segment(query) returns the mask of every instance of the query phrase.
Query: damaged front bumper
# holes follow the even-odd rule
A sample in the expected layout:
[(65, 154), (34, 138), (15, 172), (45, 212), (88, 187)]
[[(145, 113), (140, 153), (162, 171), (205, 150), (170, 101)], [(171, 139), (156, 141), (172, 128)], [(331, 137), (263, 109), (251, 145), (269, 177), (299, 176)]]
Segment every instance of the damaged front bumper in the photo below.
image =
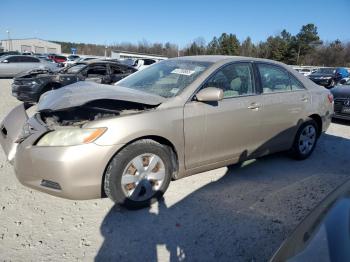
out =
[[(23, 103), (11, 111), (1, 124), (1, 128), (0, 143), (8, 159), (14, 166), (15, 172), (18, 179), (22, 184), (31, 188), (53, 195), (64, 198), (78, 200), (100, 198), (102, 190), (101, 189), (102, 178), (106, 167), (113, 155), (122, 145), (101, 146), (94, 143), (74, 146), (36, 146), (35, 144), (38, 139), (49, 130), (38, 118), (34, 117), (28, 118)], [(30, 134), (24, 138), (21, 138), (23, 126), (26, 124), (30, 125)]]

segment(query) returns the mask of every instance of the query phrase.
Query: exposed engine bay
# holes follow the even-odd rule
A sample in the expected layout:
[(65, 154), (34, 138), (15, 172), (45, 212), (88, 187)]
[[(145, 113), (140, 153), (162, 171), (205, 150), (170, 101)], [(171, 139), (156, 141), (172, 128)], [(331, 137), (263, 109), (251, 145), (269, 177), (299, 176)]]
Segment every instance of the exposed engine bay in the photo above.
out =
[(133, 102), (103, 99), (104, 100), (95, 100), (80, 106), (55, 111), (49, 110), (40, 111), (40, 118), (45, 124), (48, 128), (53, 128), (59, 126), (81, 126), (87, 122), (97, 120), (115, 117), (117, 116), (137, 113), (157, 107), (157, 105), (150, 105)]

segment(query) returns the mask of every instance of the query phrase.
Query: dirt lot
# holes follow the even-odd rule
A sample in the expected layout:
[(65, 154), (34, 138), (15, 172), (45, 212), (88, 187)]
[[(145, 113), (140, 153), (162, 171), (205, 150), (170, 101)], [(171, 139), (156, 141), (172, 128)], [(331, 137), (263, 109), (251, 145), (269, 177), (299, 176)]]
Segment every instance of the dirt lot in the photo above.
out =
[[(302, 218), (324, 197), (332, 190), (350, 177), (349, 169), (350, 127), (349, 123), (332, 123), (329, 130), (321, 139), (312, 157), (305, 161), (293, 161), (283, 154), (275, 155), (237, 165), (200, 174), (171, 183), (162, 203), (151, 208), (137, 211), (127, 211), (116, 206), (108, 199), (76, 202), (57, 198), (25, 188), (16, 179), (11, 165), (6, 162), (4, 154), (0, 151), (0, 261), (7, 261), (113, 261), (215, 261), (266, 261)], [(0, 120), (17, 102), (10, 94), (10, 80), (0, 78)]]

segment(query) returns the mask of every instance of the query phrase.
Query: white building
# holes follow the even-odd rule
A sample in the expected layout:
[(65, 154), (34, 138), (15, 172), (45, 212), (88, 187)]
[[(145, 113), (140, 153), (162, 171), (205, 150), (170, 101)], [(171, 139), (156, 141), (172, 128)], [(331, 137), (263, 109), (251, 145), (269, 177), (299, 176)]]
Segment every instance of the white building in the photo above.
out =
[(0, 40), (0, 48), (4, 49), (4, 51), (17, 51), (21, 53), (25, 52), (42, 53), (51, 53), (60, 54), (61, 52), (61, 45), (59, 44), (36, 38), (29, 38), (25, 39), (12, 39)]
[(128, 52), (116, 50), (111, 52), (111, 58), (114, 59), (153, 59), (157, 61), (168, 59), (168, 58), (163, 56), (157, 55), (148, 54), (132, 52)]

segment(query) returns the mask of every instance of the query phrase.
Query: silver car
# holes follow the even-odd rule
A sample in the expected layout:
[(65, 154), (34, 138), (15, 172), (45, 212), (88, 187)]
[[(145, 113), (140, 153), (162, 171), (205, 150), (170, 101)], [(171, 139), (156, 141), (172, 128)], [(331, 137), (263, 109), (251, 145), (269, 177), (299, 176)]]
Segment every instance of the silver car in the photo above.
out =
[(54, 195), (71, 199), (91, 199), (106, 195), (116, 202), (131, 207), (145, 206), (162, 196), (172, 179), (176, 179), (280, 151), (289, 151), (296, 159), (305, 159), (311, 155), (321, 134), (328, 128), (333, 112), (333, 100), (329, 90), (319, 86), (286, 65), (269, 60), (241, 57), (217, 56), (199, 56), (169, 59), (155, 64), (120, 81), (114, 86), (103, 85), (90, 82), (79, 82), (44, 94), (39, 101), (36, 114), (29, 119), (22, 104), (11, 111), (0, 126), (0, 142), (9, 160), (14, 163), (16, 175), (20, 182), (29, 187)]
[(0, 77), (12, 77), (21, 72), (30, 70), (38, 68), (44, 69), (45, 68), (54, 71), (59, 69), (57, 65), (33, 56), (21, 55), (10, 55), (8, 56), (4, 56), (0, 57)]

